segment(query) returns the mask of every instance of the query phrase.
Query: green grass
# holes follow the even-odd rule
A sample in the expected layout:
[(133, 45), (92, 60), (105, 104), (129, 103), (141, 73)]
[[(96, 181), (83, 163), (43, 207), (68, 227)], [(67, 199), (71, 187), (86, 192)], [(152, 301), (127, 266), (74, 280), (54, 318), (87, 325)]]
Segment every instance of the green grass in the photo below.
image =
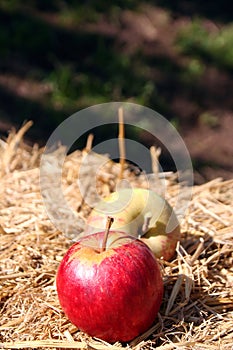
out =
[(220, 126), (220, 122), (219, 117), (213, 114), (214, 113), (207, 112), (203, 112), (199, 117), (199, 123), (206, 126), (210, 128), (215, 128)]
[(200, 20), (194, 20), (191, 25), (181, 31), (178, 35), (177, 40), (177, 44), (180, 50), (191, 57), (198, 59), (224, 69), (231, 70), (233, 69), (233, 24), (228, 25), (217, 31), (210, 33), (204, 26)]
[[(88, 25), (93, 22), (97, 24), (103, 16), (117, 28), (121, 26), (121, 19), (122, 11), (127, 9), (138, 13), (143, 12), (144, 3), (138, 0), (118, 0), (113, 3), (106, 1), (78, 2), (74, 0), (25, 0), (22, 5), (21, 0), (0, 0), (0, 50), (2, 65), (6, 72), (26, 79), (30, 77), (35, 81), (48, 83), (51, 88), (43, 97), (43, 101), (29, 101), (17, 96), (18, 105), (10, 102), (6, 107), (11, 113), (13, 104), (21, 119), (28, 115), (39, 116), (43, 114), (59, 121), (75, 111), (96, 104), (114, 101), (128, 101), (144, 105), (156, 110), (167, 117), (178, 128), (183, 127), (177, 112), (173, 112), (170, 102), (175, 99), (180, 100), (190, 100), (201, 108), (205, 107), (205, 99), (208, 93), (204, 94), (200, 83), (209, 64), (217, 66), (221, 69), (233, 70), (233, 25), (226, 25), (221, 29), (210, 33), (203, 25), (205, 19), (195, 20), (178, 34), (176, 43), (170, 43), (172, 50), (179, 49), (181, 53), (180, 58), (174, 59), (169, 55), (157, 55), (155, 41), (155, 53), (149, 54), (141, 47), (127, 54), (123, 44), (119, 43), (118, 38), (105, 33), (100, 33), (94, 30), (90, 31)], [(2, 87), (3, 100), (10, 101), (15, 98), (14, 93)], [(216, 121), (205, 115), (200, 118), (202, 123), (214, 125)], [(166, 11), (166, 16), (172, 20), (172, 14)], [(40, 13), (47, 14), (45, 19)], [(55, 23), (51, 20), (56, 18)]]
[(97, 51), (88, 60), (85, 69), (81, 70), (75, 63), (65, 64), (61, 62), (55, 65), (53, 69), (46, 78), (45, 81), (51, 85), (52, 91), (49, 97), (51, 105), (57, 109), (68, 108), (75, 109), (89, 105), (113, 101), (128, 100), (144, 105), (149, 104), (152, 98), (157, 95), (155, 83), (147, 77), (149, 73), (147, 67), (141, 60), (140, 55), (135, 54), (133, 62), (129, 56), (109, 50), (100, 40)]

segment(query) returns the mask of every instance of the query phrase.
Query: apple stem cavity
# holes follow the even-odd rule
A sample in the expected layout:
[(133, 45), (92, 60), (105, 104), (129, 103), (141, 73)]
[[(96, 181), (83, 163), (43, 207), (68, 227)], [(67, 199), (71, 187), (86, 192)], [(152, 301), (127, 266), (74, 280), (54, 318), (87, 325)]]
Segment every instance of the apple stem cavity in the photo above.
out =
[(107, 251), (106, 250), (107, 241), (110, 229), (112, 224), (114, 220), (113, 217), (108, 216), (107, 219), (107, 221), (104, 235), (102, 245), (100, 251), (101, 252)]
[(111, 246), (116, 243), (116, 242), (120, 240), (124, 240), (125, 242), (126, 239), (130, 239), (132, 242), (132, 239), (137, 239), (135, 237), (131, 235), (125, 235), (127, 234), (123, 235), (125, 236), (119, 237), (115, 239), (111, 242)]

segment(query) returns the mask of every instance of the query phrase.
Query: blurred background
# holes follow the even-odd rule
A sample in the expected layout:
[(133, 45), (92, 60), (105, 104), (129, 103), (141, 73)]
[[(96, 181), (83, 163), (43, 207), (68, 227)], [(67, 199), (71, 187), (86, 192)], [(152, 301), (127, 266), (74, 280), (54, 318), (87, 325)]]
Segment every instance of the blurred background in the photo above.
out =
[[(33, 126), (27, 134), (27, 142), (44, 145), (53, 130), (65, 119), (73, 113), (83, 108), (96, 104), (107, 102), (120, 101), (137, 103), (156, 110), (172, 123), (184, 139), (192, 158), (195, 171), (195, 183), (199, 184), (220, 176), (225, 179), (232, 179), (233, 169), (233, 79), (233, 16), (227, 0), (205, 1), (155, 1), (125, 0), (111, 1), (19, 0), (0, 0), (0, 136), (6, 138), (11, 127), (19, 128), (26, 120), (33, 120)], [(151, 142), (148, 136), (137, 133), (137, 137), (150, 146)]]

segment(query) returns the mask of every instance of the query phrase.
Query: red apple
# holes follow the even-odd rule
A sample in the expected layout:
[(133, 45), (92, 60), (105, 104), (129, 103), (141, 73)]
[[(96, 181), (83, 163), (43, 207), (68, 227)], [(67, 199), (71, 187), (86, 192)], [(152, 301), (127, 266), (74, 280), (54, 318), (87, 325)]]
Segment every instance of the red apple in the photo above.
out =
[(97, 337), (109, 342), (121, 341), (126, 342), (131, 340), (148, 329), (152, 324), (156, 317), (161, 304), (163, 293), (163, 284), (159, 265), (153, 254), (146, 244), (139, 240), (118, 231), (109, 231), (106, 239), (106, 232), (100, 232), (81, 238), (77, 243), (73, 244), (65, 255), (59, 267), (56, 280), (58, 296), (61, 306), (69, 320), (81, 330), (92, 336)]

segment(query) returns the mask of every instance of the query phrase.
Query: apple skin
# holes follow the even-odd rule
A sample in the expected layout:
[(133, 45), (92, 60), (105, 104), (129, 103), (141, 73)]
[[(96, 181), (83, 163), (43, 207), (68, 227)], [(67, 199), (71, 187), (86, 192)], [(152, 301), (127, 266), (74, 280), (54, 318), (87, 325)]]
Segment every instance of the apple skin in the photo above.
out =
[(118, 341), (126, 342), (131, 340), (148, 329), (156, 318), (163, 296), (163, 283), (159, 264), (146, 244), (135, 238), (127, 236), (123, 232), (110, 231), (107, 242), (107, 249), (102, 252), (98, 251), (104, 236), (104, 231), (82, 238), (70, 247), (59, 266), (56, 279), (57, 291), (60, 304), (66, 315), (74, 325), (91, 336), (99, 338), (112, 343)]
[[(87, 220), (87, 224), (85, 230), (85, 235), (103, 230), (106, 222), (106, 216), (109, 215), (114, 218), (112, 229), (114, 229), (125, 232), (127, 234), (131, 234), (140, 239), (149, 246), (157, 258), (162, 258), (168, 261), (172, 259), (175, 253), (177, 243), (180, 238), (180, 226), (174, 210), (165, 199), (153, 191), (140, 188), (135, 188), (131, 189), (121, 189), (118, 191), (111, 194), (99, 202), (91, 212)], [(142, 228), (145, 221), (145, 216), (150, 214), (151, 216), (147, 231), (142, 233)]]

